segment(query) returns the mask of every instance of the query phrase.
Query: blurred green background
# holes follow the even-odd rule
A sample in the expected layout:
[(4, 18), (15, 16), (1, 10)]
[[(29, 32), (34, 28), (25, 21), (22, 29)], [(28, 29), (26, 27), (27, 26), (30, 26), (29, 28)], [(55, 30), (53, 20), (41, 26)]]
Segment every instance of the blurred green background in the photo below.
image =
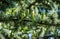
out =
[(0, 0), (0, 39), (60, 39), (60, 0)]

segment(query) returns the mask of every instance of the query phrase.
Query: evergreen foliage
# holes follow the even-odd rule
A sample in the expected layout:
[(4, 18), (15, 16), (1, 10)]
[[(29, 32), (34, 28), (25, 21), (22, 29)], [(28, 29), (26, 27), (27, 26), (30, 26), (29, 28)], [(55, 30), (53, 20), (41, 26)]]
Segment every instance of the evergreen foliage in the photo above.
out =
[(0, 0), (0, 39), (42, 39), (41, 37), (45, 38), (44, 39), (48, 39), (46, 38), (50, 39), (50, 37), (54, 37), (56, 39), (60, 37), (60, 18), (59, 20), (60, 16), (60, 12), (59, 14), (58, 12), (60, 4), (59, 2), (60, 2), (59, 0)]

